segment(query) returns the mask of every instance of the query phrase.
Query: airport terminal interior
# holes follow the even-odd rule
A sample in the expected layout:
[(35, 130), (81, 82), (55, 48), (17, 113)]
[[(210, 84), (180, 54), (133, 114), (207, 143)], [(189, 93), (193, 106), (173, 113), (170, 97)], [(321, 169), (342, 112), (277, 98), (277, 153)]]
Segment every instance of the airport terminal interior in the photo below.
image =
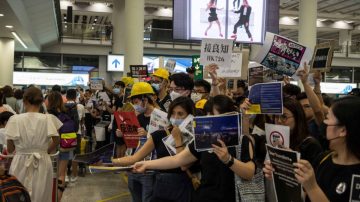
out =
[[(71, 202), (152, 202), (223, 201), (360, 201), (360, 113), (360, 0), (0, 0), (0, 197), (0, 201)], [(7, 187), (16, 190), (11, 193)]]

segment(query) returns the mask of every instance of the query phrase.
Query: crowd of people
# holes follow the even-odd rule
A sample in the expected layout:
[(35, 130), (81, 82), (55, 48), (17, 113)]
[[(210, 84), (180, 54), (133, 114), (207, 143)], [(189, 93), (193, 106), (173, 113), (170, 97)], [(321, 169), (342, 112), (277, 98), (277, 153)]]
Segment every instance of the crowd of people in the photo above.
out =
[[(314, 76), (315, 87), (310, 86), (308, 79), (309, 73), (306, 68), (298, 73), (305, 92), (285, 79), (283, 87), (283, 114), (279, 115), (264, 114), (248, 115), (244, 112), (251, 108), (252, 102), (247, 98), (248, 88), (245, 81), (237, 81), (235, 89), (227, 89), (226, 80), (217, 77), (217, 65), (209, 65), (210, 82), (203, 79), (194, 81), (193, 72), (170, 74), (166, 69), (158, 68), (148, 81), (135, 82), (133, 78), (125, 77), (109, 86), (103, 80), (103, 90), (85, 89), (80, 87), (64, 89), (56, 84), (51, 90), (43, 92), (36, 86), (31, 86), (21, 89), (14, 89), (10, 86), (4, 86), (0, 91), (0, 143), (3, 154), (15, 154), (8, 173), (15, 176), (24, 185), (35, 202), (51, 201), (53, 184), (51, 155), (59, 151), (58, 197), (60, 201), (67, 184), (76, 182), (78, 175), (82, 176), (86, 166), (72, 161), (75, 155), (81, 152), (81, 142), (85, 140), (89, 145), (85, 152), (93, 151), (109, 143), (115, 143), (116, 147), (112, 163), (118, 166), (133, 166), (133, 170), (127, 173), (129, 189), (134, 202), (165, 201), (207, 201), (276, 201), (271, 180), (274, 169), (270, 161), (266, 160), (265, 137), (265, 122), (290, 127), (290, 149), (301, 153), (301, 160), (294, 164), (294, 172), (297, 180), (304, 188), (303, 200), (312, 201), (349, 201), (352, 174), (360, 174), (360, 137), (357, 133), (360, 129), (360, 103), (359, 90), (355, 89), (347, 96), (332, 101), (320, 89), (321, 73), (317, 72)], [(217, 144), (213, 144), (211, 151), (198, 152), (193, 143), (184, 144), (179, 126), (189, 115), (196, 116), (220, 115), (232, 112), (242, 113), (242, 129), (238, 147), (227, 147), (220, 139)], [(128, 106), (129, 102), (135, 111), (140, 126), (137, 131), (141, 143), (135, 150), (127, 148), (121, 131), (112, 117), (114, 113)], [(151, 115), (156, 108), (166, 112), (170, 127), (148, 134)], [(170, 155), (162, 139), (170, 134), (174, 138), (176, 155)], [(98, 140), (95, 128), (100, 123), (105, 123), (105, 140)], [(257, 179), (258, 188), (254, 190), (241, 184)]]

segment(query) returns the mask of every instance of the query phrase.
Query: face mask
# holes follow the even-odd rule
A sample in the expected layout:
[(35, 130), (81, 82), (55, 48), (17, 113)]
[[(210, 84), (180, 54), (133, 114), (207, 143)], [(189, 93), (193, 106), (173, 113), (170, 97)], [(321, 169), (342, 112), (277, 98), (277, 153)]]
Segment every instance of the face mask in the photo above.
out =
[(157, 91), (161, 90), (160, 89), (160, 84), (158, 83), (154, 83), (150, 85)]
[(180, 119), (170, 118), (170, 123), (174, 126), (180, 126), (181, 124), (184, 120), (185, 119)]
[(191, 95), (191, 99), (192, 99), (194, 103), (196, 103), (201, 100), (202, 96), (202, 94), (198, 93), (192, 93)]
[(174, 91), (173, 90), (170, 94), (171, 100), (173, 101), (177, 98), (182, 96), (183, 95)]
[(114, 88), (113, 90), (114, 94), (119, 94), (120, 92), (120, 88)]
[(146, 110), (146, 108), (145, 108), (140, 105), (135, 105), (133, 106), (135, 110), (135, 111), (139, 113), (140, 114), (145, 112)]

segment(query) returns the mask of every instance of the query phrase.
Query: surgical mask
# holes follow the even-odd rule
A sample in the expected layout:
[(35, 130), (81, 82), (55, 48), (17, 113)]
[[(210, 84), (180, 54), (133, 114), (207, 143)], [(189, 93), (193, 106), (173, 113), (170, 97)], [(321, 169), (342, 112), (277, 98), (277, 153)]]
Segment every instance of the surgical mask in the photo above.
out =
[(180, 119), (170, 118), (170, 121), (171, 125), (176, 126), (180, 126), (181, 124), (184, 120), (185, 119)]
[(198, 93), (192, 93), (191, 95), (191, 99), (192, 99), (194, 103), (196, 103), (202, 99), (202, 94)]
[(120, 88), (114, 88), (113, 90), (114, 94), (119, 94), (120, 92)]
[(134, 108), (137, 113), (141, 114), (145, 112), (146, 110), (146, 108), (142, 107), (143, 106), (136, 104), (138, 105), (133, 105)]
[(161, 90), (160, 89), (160, 84), (158, 83), (154, 83), (150, 85), (157, 91)]
[(171, 100), (173, 101), (177, 98), (182, 96), (183, 95), (174, 91), (173, 90), (170, 94)]

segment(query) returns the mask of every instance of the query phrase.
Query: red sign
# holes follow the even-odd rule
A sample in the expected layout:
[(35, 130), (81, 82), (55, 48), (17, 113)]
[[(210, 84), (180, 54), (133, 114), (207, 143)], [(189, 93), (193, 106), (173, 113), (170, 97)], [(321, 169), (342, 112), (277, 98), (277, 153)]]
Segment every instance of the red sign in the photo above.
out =
[(136, 115), (135, 112), (119, 112), (117, 111), (113, 113), (119, 130), (122, 132), (125, 143), (128, 148), (136, 148), (138, 145), (139, 140), (139, 136), (137, 130), (140, 126)]

